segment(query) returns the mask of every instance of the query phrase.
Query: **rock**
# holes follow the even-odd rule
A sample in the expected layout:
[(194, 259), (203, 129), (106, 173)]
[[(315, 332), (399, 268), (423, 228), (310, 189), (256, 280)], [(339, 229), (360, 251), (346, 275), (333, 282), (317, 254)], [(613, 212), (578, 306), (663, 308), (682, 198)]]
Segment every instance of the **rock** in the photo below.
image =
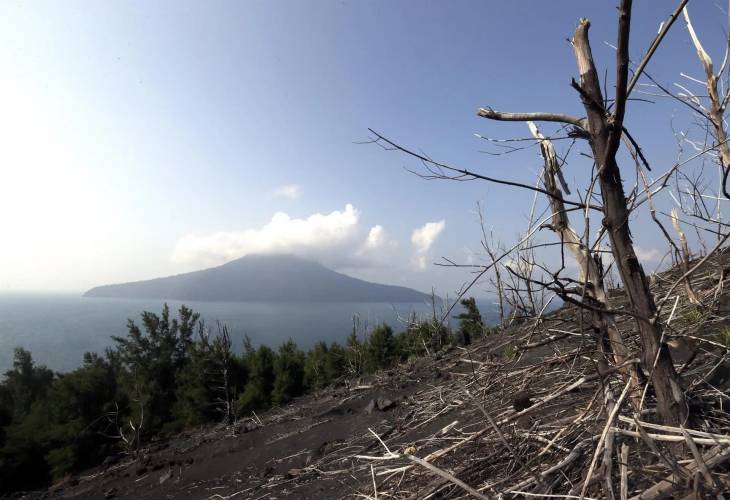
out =
[(250, 420), (241, 426), (241, 432), (243, 433), (247, 433), (255, 430), (259, 428), (259, 426), (254, 422)]
[(302, 469), (296, 468), (292, 468), (287, 472), (286, 477), (290, 479), (298, 476), (302, 474)]
[(395, 407), (395, 402), (389, 399), (385, 398), (379, 398), (376, 403), (377, 407), (380, 411), (386, 411), (394, 407)]
[(371, 399), (366, 406), (364, 410), (368, 415), (372, 414), (373, 412), (376, 408), (376, 404), (375, 400)]
[(172, 469), (168, 469), (168, 471), (159, 478), (159, 484), (161, 485), (165, 482), (172, 477)]
[(113, 487), (109, 489), (104, 493), (104, 498), (106, 499), (110, 499), (116, 497), (117, 493), (117, 488)]
[(106, 457), (102, 463), (102, 466), (107, 467), (117, 464), (121, 459), (122, 458), (122, 454), (116, 454), (110, 455)]
[(531, 400), (532, 393), (528, 391), (521, 391), (514, 395), (513, 406), (516, 411), (519, 412), (529, 407), (533, 404)]
[(378, 398), (377, 400), (371, 399), (366, 406), (364, 410), (366, 414), (372, 414), (375, 410), (382, 411), (386, 411), (395, 407), (396, 403), (388, 398)]

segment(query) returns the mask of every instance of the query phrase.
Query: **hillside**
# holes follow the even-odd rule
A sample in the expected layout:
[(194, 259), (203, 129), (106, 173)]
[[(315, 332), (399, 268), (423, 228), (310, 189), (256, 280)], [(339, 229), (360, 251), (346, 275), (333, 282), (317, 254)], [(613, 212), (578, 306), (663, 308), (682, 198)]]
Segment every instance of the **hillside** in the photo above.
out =
[[(730, 417), (726, 411), (730, 392), (729, 348), (718, 341), (729, 326), (727, 293), (716, 295), (719, 274), (714, 262), (694, 274), (693, 286), (702, 300), (716, 305), (699, 313), (681, 291), (672, 292), (672, 307), (665, 310), (664, 319), (671, 324), (667, 339), (692, 405), (692, 417), (686, 426), (690, 431), (653, 424), (654, 413), (646, 409), (636, 421), (625, 399), (610, 428), (605, 421), (624, 384), (614, 371), (595, 371), (595, 342), (580, 333), (581, 324), (589, 324), (588, 315), (569, 305), (540, 319), (532, 319), (462, 348), (415, 360), (388, 371), (304, 397), (287, 406), (237, 420), (235, 425), (199, 429), (144, 449), (138, 457), (120, 455), (80, 477), (70, 478), (41, 495), (47, 498), (265, 498), (456, 498), (500, 496), (508, 498), (579, 495), (591, 468), (585, 498), (602, 498), (606, 482), (625, 489), (624, 498), (705, 498), (708, 490), (730, 491), (726, 463), (730, 455)], [(656, 276), (654, 293), (662, 296), (681, 273), (675, 270)], [(627, 334), (636, 326), (630, 316), (618, 315), (618, 327)], [(624, 306), (619, 293), (613, 294), (616, 309)], [(645, 408), (653, 408), (652, 393), (647, 393)]]
[(323, 301), (332, 302), (419, 302), (431, 298), (428, 295), (406, 287), (378, 284), (350, 277), (327, 268), (318, 263), (288, 255), (248, 255), (217, 267), (173, 276), (127, 283), (99, 286), (87, 291), (83, 296), (92, 297), (133, 298), (202, 301), (278, 301), (301, 302)]

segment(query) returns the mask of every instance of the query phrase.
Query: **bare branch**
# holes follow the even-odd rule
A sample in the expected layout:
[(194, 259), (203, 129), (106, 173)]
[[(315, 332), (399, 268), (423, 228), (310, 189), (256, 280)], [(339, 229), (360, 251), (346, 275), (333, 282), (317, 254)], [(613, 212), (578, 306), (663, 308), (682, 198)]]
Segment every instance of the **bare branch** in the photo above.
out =
[(478, 116), (492, 120), (503, 121), (518, 121), (522, 122), (533, 121), (543, 121), (564, 123), (573, 125), (582, 129), (585, 129), (587, 123), (585, 119), (561, 113), (537, 112), (528, 112), (524, 113), (512, 112), (501, 112), (488, 108), (480, 108), (478, 112)]

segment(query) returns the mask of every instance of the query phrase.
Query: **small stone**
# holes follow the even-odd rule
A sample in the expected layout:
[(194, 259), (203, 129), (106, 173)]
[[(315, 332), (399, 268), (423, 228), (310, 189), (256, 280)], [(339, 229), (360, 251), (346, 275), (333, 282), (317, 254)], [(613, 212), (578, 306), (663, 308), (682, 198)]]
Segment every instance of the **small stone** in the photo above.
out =
[(514, 395), (513, 406), (516, 411), (519, 412), (531, 406), (532, 404), (531, 398), (532, 394), (528, 391), (521, 391)]
[(159, 484), (161, 485), (166, 482), (166, 481), (172, 477), (172, 469), (168, 469), (168, 471), (159, 478)]
[(386, 411), (394, 407), (395, 406), (395, 402), (389, 399), (385, 398), (379, 398), (377, 401), (377, 408), (381, 411)]
[(242, 433), (246, 433), (251, 432), (255, 430), (259, 427), (254, 421), (249, 420), (242, 425), (240, 427), (240, 432)]
[(116, 497), (117, 492), (117, 488), (111, 487), (113, 488), (108, 489), (104, 494), (104, 498), (106, 499), (110, 499)]
[(376, 408), (376, 404), (375, 400), (371, 399), (366, 406), (364, 410), (368, 415), (372, 414), (373, 412)]
[(294, 469), (290, 469), (287, 473), (287, 478), (291, 478), (290, 479), (298, 476), (301, 475), (302, 471), (302, 469), (296, 468), (292, 468)]
[(121, 458), (121, 454), (114, 454), (106, 457), (102, 463), (103, 466), (108, 467), (116, 464), (119, 462)]

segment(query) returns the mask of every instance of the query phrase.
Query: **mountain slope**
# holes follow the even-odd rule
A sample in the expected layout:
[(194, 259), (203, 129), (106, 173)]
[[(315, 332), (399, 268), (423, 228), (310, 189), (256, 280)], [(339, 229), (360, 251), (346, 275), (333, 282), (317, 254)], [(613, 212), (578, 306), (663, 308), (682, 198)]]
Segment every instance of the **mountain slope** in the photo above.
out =
[(85, 293), (85, 297), (101, 297), (212, 301), (282, 301), (383, 302), (419, 302), (430, 297), (425, 294), (409, 288), (372, 283), (337, 273), (317, 263), (288, 255), (249, 255), (214, 268), (150, 280), (95, 287)]

